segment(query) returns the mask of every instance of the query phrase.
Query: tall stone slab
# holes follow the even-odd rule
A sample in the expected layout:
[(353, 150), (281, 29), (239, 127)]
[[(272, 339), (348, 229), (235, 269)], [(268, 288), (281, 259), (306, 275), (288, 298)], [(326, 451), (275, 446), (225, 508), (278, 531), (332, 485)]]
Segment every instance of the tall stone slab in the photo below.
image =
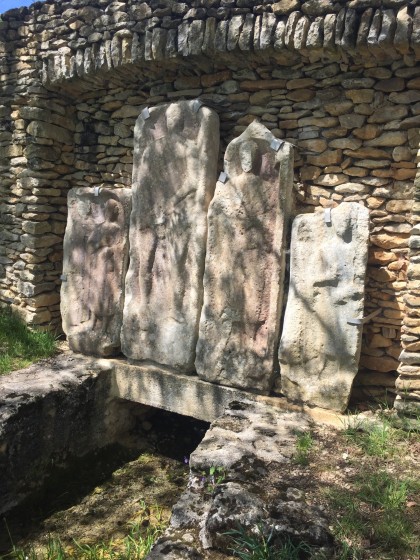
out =
[(207, 210), (216, 185), (219, 144), (219, 119), (215, 112), (196, 101), (182, 101), (145, 110), (136, 122), (134, 143), (133, 202), (130, 226), (130, 263), (126, 281), (126, 295), (122, 333), (122, 351), (131, 360), (149, 360), (187, 373), (193, 371), (200, 313), (203, 297), (203, 277), (207, 231)]
[(357, 203), (343, 203), (336, 208), (309, 215), (300, 215), (294, 221), (292, 229), (290, 277), (290, 286), (279, 352), (281, 371), (281, 392), (291, 399), (342, 412), (347, 406), (354, 377), (357, 373), (360, 354), (362, 329), (354, 320), (362, 318), (364, 307), (365, 277), (367, 260), (369, 229), (369, 211)]
[(272, 386), (275, 370), (283, 290), (286, 229), (293, 183), (293, 158), (290, 144), (278, 141), (266, 127), (255, 121), (237, 138), (230, 143), (225, 153), (225, 167), (226, 181), (217, 183), (215, 195), (209, 209), (209, 229), (204, 282), (204, 303), (201, 315), (196, 364), (197, 373), (204, 380), (230, 386), (267, 393)]
[(120, 334), (124, 296), (124, 281), (128, 264), (128, 229), (131, 206), (131, 189), (83, 188), (69, 190), (68, 199), (68, 219), (64, 239), (63, 273), (61, 291), (61, 305), (62, 325), (72, 351), (99, 356), (110, 356), (120, 353)]

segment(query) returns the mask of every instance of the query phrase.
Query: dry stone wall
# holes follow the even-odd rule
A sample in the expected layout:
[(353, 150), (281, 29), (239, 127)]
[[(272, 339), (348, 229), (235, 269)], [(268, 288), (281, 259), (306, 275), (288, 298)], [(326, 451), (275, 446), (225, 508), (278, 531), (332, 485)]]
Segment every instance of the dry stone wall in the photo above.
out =
[(370, 242), (365, 314), (381, 310), (365, 327), (360, 370), (352, 393), (356, 397), (383, 395), (384, 386), (400, 395), (399, 406), (419, 407), (420, 331), (418, 201), (417, 157), (420, 119), (420, 6), (418, 1), (384, 0), (354, 0), (350, 2), (326, 0), (263, 2), (248, 0), (211, 0), (202, 2), (74, 0), (40, 3), (4, 14), (0, 23), (0, 145), (0, 300), (20, 312), (30, 324), (60, 325), (59, 296), (67, 192), (70, 187), (131, 187), (134, 123), (143, 108), (182, 99), (200, 99), (219, 114), (221, 125), (221, 151), (256, 118), (277, 137), (295, 144), (295, 213), (313, 212), (344, 201), (360, 203), (370, 209)]

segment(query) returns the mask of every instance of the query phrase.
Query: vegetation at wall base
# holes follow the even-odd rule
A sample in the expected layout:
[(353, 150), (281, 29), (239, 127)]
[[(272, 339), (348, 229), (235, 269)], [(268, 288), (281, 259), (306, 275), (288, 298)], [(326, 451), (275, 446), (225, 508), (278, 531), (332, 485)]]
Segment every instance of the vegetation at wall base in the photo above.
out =
[(384, 560), (414, 560), (420, 557), (420, 517), (418, 513), (420, 505), (420, 481), (418, 475), (418, 456), (420, 448), (420, 419), (406, 419), (387, 407), (378, 411), (376, 415), (368, 421), (354, 420), (350, 417), (348, 424), (339, 435), (342, 447), (348, 447), (342, 457), (350, 474), (346, 483), (325, 488), (324, 492), (332, 512), (337, 516), (333, 526), (333, 531), (340, 546), (339, 560), (379, 559)]
[(7, 308), (4, 309), (0, 308), (0, 375), (25, 367), (38, 360), (43, 358), (47, 358), (55, 354), (57, 349), (56, 340), (54, 336), (50, 333), (35, 329), (32, 330)]
[(14, 547), (10, 553), (0, 557), (1, 560), (142, 560), (149, 552), (156, 539), (162, 534), (166, 527), (168, 519), (162, 513), (161, 507), (154, 505), (148, 506), (142, 501), (142, 507), (138, 518), (132, 523), (126, 536), (120, 539), (113, 539), (96, 543), (84, 543), (76, 541), (70, 546), (65, 546), (59, 538), (49, 537), (44, 547)]
[(329, 527), (335, 539), (334, 550), (322, 550), (309, 543), (288, 538), (280, 539), (278, 535), (263, 533), (261, 527), (240, 527), (228, 533), (231, 541), (230, 550), (234, 557), (246, 560), (416, 560), (420, 557), (420, 482), (418, 478), (418, 458), (420, 450), (420, 419), (408, 418), (396, 414), (395, 410), (384, 407), (363, 418), (357, 415), (350, 415), (343, 429), (336, 431), (329, 428), (317, 427), (311, 432), (301, 432), (297, 434), (294, 466), (287, 476), (282, 472), (282, 484), (300, 490), (305, 502), (321, 508), (330, 523)]
[[(257, 527), (257, 531), (253, 534), (241, 527), (226, 534), (231, 539), (231, 547), (230, 549), (234, 556), (243, 560), (300, 560), (314, 558), (317, 553), (315, 549), (306, 543), (302, 542), (295, 542), (289, 538), (284, 538), (281, 543), (272, 543), (273, 532), (265, 537), (261, 525)], [(317, 558), (322, 559), (318, 554)]]
[(314, 441), (311, 432), (301, 432), (297, 434), (296, 447), (296, 452), (294, 458), (295, 462), (303, 466), (308, 465), (310, 461), (310, 453), (314, 445)]

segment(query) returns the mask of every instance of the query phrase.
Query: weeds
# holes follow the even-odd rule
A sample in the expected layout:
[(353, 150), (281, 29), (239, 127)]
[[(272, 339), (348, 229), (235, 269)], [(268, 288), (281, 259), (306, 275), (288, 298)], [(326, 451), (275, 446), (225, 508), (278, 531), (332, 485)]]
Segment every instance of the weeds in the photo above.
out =
[(419, 484), (409, 480), (398, 480), (385, 471), (379, 471), (372, 473), (366, 473), (355, 480), (351, 492), (342, 489), (328, 492), (332, 503), (339, 513), (335, 528), (335, 535), (353, 554), (354, 559), (360, 557), (354, 554), (357, 550), (359, 555), (362, 543), (368, 544), (384, 551), (405, 550), (414, 543), (413, 530), (413, 525), (407, 513), (406, 505), (410, 492), (414, 492), (419, 489)]
[(368, 474), (363, 480), (360, 490), (360, 497), (363, 497), (366, 502), (385, 511), (391, 511), (403, 508), (407, 502), (408, 492), (408, 481), (399, 481), (390, 476), (387, 472), (380, 471), (376, 473)]
[(26, 548), (18, 548), (14, 546), (9, 554), (0, 557), (1, 560), (142, 560), (149, 552), (156, 539), (162, 534), (166, 527), (160, 507), (155, 506), (149, 507), (142, 503), (139, 515), (139, 519), (131, 524), (129, 532), (124, 538), (91, 544), (74, 541), (71, 546), (65, 546), (59, 538), (49, 537), (48, 541), (44, 548), (40, 550), (30, 546)]
[(310, 558), (315, 551), (313, 547), (303, 542), (294, 543), (290, 538), (286, 537), (279, 543), (273, 543), (273, 531), (266, 537), (261, 525), (258, 525), (256, 534), (248, 531), (241, 527), (236, 530), (227, 532), (226, 535), (230, 537), (232, 545), (229, 549), (234, 555), (242, 560), (300, 560), (303, 558)]
[(56, 340), (52, 334), (38, 330), (31, 330), (17, 317), (9, 309), (0, 309), (0, 374), (6, 374), (13, 370), (24, 367), (37, 360), (52, 356), (56, 351)]
[(301, 432), (297, 434), (296, 447), (296, 452), (294, 456), (294, 459), (296, 463), (302, 466), (306, 466), (309, 464), (310, 454), (314, 444), (314, 440), (310, 432)]
[(346, 423), (343, 433), (348, 440), (354, 443), (364, 451), (368, 456), (379, 457), (385, 459), (393, 456), (398, 448), (396, 444), (409, 443), (411, 439), (418, 437), (418, 425), (413, 422), (408, 422), (402, 418), (395, 415), (381, 413), (379, 416), (379, 421), (369, 423), (362, 419), (351, 420), (351, 416), (348, 424)]
[(345, 419), (342, 421), (343, 427), (342, 433), (350, 438), (355, 436), (365, 429), (365, 420), (358, 415), (347, 412)]
[(202, 486), (205, 490), (207, 492), (211, 494), (214, 492), (218, 485), (222, 484), (226, 479), (228, 471), (225, 467), (216, 465), (212, 465), (208, 471), (202, 471), (201, 476), (201, 480)]

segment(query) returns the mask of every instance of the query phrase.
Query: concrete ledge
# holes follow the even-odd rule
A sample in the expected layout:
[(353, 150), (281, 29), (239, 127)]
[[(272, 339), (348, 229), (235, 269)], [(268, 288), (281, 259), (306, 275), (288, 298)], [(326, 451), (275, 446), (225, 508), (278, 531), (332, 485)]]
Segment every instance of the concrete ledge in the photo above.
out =
[(209, 422), (213, 421), (222, 414), (229, 403), (234, 400), (252, 399), (254, 395), (232, 388), (213, 384), (201, 380), (196, 376), (190, 376), (172, 372), (154, 365), (134, 365), (118, 360), (100, 360), (104, 365), (109, 364), (113, 370), (112, 396), (173, 412)]
[(229, 403), (235, 400), (251, 400), (266, 404), (279, 409), (305, 413), (316, 423), (323, 423), (337, 427), (343, 427), (346, 417), (333, 411), (293, 404), (283, 397), (279, 396), (268, 397), (247, 392), (232, 388), (203, 381), (196, 376), (184, 375), (153, 364), (130, 364), (123, 360), (113, 359), (111, 360), (98, 360), (102, 367), (112, 371), (111, 396), (185, 415), (198, 419), (211, 422), (223, 414)]

